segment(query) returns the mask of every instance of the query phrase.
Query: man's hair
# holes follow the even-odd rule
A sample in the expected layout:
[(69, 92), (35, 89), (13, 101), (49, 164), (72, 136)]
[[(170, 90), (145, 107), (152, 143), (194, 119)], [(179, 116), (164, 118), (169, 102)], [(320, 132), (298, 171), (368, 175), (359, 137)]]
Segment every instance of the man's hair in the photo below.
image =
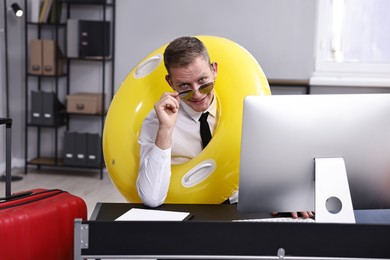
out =
[(188, 36), (184, 36), (176, 39), (171, 42), (166, 48), (164, 54), (164, 63), (169, 75), (171, 68), (176, 67), (183, 67), (187, 66), (193, 62), (197, 57), (203, 56), (206, 61), (210, 64), (210, 60), (208, 52), (204, 44), (200, 40), (195, 37)]

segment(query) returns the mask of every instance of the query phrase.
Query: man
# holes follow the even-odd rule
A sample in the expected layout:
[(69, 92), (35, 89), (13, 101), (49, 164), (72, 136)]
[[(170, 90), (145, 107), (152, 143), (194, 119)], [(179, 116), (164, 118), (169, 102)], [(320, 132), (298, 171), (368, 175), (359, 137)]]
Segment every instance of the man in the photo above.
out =
[(199, 119), (204, 112), (209, 112), (207, 119), (212, 135), (216, 125), (217, 112), (214, 91), (214, 85), (219, 65), (215, 62), (211, 63), (206, 47), (200, 40), (194, 37), (182, 37), (175, 40), (168, 45), (164, 53), (164, 61), (168, 74), (165, 79), (174, 91), (164, 93), (154, 107), (153, 111), (148, 115), (143, 123), (139, 141), (141, 149), (140, 169), (137, 184), (138, 192), (144, 204), (153, 207), (161, 205), (164, 201), (168, 191), (171, 173), (171, 164), (178, 164), (183, 163), (197, 156), (202, 151), (203, 146), (200, 134), (200, 124)]
[[(197, 156), (207, 144), (203, 144), (200, 134), (200, 119), (203, 113), (208, 112), (207, 120), (212, 135), (217, 123), (217, 109), (214, 91), (214, 85), (217, 75), (219, 65), (215, 62), (211, 62), (206, 48), (200, 40), (194, 37), (180, 37), (171, 42), (167, 47), (164, 53), (164, 61), (168, 74), (165, 78), (174, 92), (165, 92), (144, 121), (142, 127), (139, 141), (140, 147), (140, 167), (137, 182), (138, 193), (145, 206), (156, 207), (163, 204), (168, 192), (171, 173), (171, 164), (178, 164), (183, 163)], [(237, 192), (227, 201), (233, 203), (237, 202)], [(301, 212), (303, 217), (312, 217), (312, 212)], [(299, 216), (295, 212), (291, 214), (295, 217)]]

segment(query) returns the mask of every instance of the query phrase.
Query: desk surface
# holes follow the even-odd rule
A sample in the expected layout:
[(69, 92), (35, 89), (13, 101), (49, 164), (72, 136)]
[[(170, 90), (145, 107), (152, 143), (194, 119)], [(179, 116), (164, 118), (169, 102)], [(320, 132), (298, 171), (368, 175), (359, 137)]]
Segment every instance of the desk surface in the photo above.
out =
[[(98, 203), (92, 215), (91, 220), (80, 223), (87, 226), (89, 240), (88, 247), (74, 252), (81, 252), (82, 258), (105, 258), (102, 256), (119, 256), (119, 258), (199, 258), (207, 259), (214, 258), (236, 259), (240, 258), (257, 259), (272, 256), (276, 258), (279, 249), (283, 249), (287, 257), (283, 258), (295, 257), (310, 258), (314, 257), (327, 258), (375, 258), (390, 259), (389, 243), (390, 239), (390, 224), (364, 224), (288, 223), (232, 222), (231, 219), (267, 217), (271, 214), (244, 214), (237, 212), (236, 205), (181, 205), (177, 204), (163, 205), (157, 209), (192, 212), (193, 218), (189, 221), (112, 221), (133, 207), (146, 208), (140, 204), (116, 203)], [(372, 215), (382, 214), (383, 218), (390, 222), (390, 209), (380, 211), (371, 211)], [(358, 220), (367, 220), (367, 212), (359, 211), (356, 215)], [(75, 238), (76, 232), (83, 232), (75, 227)], [(376, 219), (368, 218), (371, 222)]]
[[(222, 204), (218, 205), (200, 204), (165, 204), (155, 209), (161, 210), (180, 211), (190, 212), (192, 216), (190, 221), (229, 221), (237, 219), (245, 219), (262, 218), (271, 217), (271, 214), (267, 213), (238, 213), (236, 204)], [(97, 203), (97, 204), (91, 216), (91, 220), (114, 220), (132, 208), (136, 208), (149, 209), (142, 204), (120, 203)]]
[[(237, 204), (231, 204), (209, 205), (207, 204), (165, 204), (155, 209), (165, 210), (190, 212), (192, 215), (191, 221), (229, 221), (239, 219), (245, 219), (264, 218), (271, 217), (271, 214), (267, 213), (241, 213), (237, 211)], [(97, 204), (91, 216), (91, 220), (97, 220), (110, 221), (114, 220), (132, 208), (140, 208), (145, 209), (149, 208), (142, 204), (120, 203), (97, 203)], [(379, 209), (377, 210), (355, 210), (355, 215), (356, 223), (361, 224), (390, 224), (390, 209)], [(291, 216), (289, 214), (281, 214), (281, 216)]]

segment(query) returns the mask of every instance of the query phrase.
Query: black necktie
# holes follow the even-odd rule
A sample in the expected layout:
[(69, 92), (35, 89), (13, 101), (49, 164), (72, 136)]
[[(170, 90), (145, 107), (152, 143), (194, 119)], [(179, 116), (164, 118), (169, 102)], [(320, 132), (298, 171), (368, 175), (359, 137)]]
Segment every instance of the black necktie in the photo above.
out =
[(199, 120), (200, 122), (200, 133), (203, 145), (203, 148), (205, 148), (211, 139), (211, 134), (208, 122), (207, 123), (207, 118), (209, 114), (209, 112), (206, 112), (202, 114)]

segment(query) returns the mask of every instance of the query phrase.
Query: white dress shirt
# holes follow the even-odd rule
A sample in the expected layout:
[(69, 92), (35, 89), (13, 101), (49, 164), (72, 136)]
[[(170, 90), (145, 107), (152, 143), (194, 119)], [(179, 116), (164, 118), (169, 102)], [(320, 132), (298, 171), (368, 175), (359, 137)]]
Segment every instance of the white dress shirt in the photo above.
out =
[[(139, 174), (137, 180), (137, 189), (140, 197), (144, 204), (152, 207), (156, 207), (164, 203), (169, 187), (171, 172), (171, 164), (179, 164), (184, 163), (197, 156), (202, 150), (202, 143), (200, 135), (200, 124), (199, 119), (202, 113), (193, 110), (183, 102), (180, 102), (179, 110), (177, 119), (172, 136), (172, 145), (170, 149), (162, 150), (154, 144), (159, 126), (159, 122), (156, 113), (154, 109), (150, 112), (143, 122), (139, 140), (140, 148), (140, 163)], [(211, 133), (213, 134), (217, 121), (217, 103), (215, 97), (208, 110), (209, 115), (207, 120), (209, 124)]]

